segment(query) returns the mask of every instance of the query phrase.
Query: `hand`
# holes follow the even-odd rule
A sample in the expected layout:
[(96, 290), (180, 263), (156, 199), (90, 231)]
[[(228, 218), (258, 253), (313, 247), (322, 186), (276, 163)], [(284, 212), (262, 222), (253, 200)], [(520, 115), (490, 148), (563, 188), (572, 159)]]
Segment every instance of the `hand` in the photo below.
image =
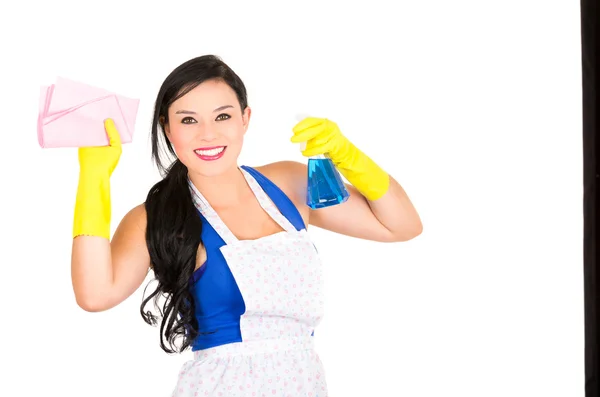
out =
[(122, 151), (122, 147), (119, 133), (114, 124), (113, 119), (105, 119), (104, 125), (109, 141), (109, 146), (89, 147), (79, 147), (78, 154), (81, 173), (104, 174), (111, 176), (119, 161)]
[(110, 178), (120, 159), (122, 148), (119, 134), (112, 120), (108, 119), (103, 123), (109, 139), (109, 146), (93, 147), (83, 147), (78, 149), (80, 169), (73, 223), (73, 238), (83, 235), (92, 236), (97, 236), (110, 239), (111, 204), (110, 193)]
[(298, 123), (293, 129), (292, 143), (300, 143), (305, 142), (306, 146), (302, 152), (303, 155), (308, 157), (320, 154), (324, 154), (329, 157), (341, 174), (369, 200), (375, 200), (383, 196), (389, 188), (389, 175), (347, 139), (341, 132), (337, 124), (327, 119), (311, 117), (307, 117)]
[(290, 140), (294, 143), (306, 143), (306, 146), (302, 152), (303, 156), (310, 157), (321, 154), (327, 155), (333, 159), (336, 158), (336, 152), (345, 144), (349, 143), (342, 134), (337, 124), (327, 119), (311, 117), (307, 117), (298, 123), (293, 129), (294, 134)]

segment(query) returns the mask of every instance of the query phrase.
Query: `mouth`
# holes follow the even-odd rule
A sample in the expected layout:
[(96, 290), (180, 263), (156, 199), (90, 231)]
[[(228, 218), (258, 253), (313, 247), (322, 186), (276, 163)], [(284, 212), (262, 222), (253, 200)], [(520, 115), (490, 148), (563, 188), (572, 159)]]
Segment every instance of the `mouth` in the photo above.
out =
[(216, 160), (220, 158), (224, 155), (227, 146), (218, 146), (216, 147), (211, 147), (195, 149), (194, 152), (199, 158), (205, 161), (212, 161)]

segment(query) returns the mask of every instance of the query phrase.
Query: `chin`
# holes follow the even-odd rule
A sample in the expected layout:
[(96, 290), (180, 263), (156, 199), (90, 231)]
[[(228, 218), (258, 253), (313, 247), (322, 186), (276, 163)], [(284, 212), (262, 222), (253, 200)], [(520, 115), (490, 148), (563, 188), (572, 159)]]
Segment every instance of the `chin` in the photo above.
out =
[(232, 168), (236, 166), (234, 163), (226, 168), (218, 167), (197, 167), (193, 169), (190, 169), (190, 171), (199, 176), (206, 178), (212, 178), (220, 176), (228, 173)]

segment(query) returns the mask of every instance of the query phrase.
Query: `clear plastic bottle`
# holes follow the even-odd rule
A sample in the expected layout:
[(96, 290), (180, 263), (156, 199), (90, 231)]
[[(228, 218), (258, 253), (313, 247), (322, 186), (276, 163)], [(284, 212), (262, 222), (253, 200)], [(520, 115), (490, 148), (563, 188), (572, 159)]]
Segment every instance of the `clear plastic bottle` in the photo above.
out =
[(307, 204), (310, 208), (315, 209), (323, 208), (343, 203), (349, 198), (349, 194), (343, 181), (332, 160), (322, 155), (319, 155), (308, 158)]
[[(308, 160), (307, 188), (306, 204), (313, 209), (318, 209), (340, 204), (346, 202), (349, 197), (349, 193), (343, 181), (341, 176), (330, 158), (323, 155), (310, 156)], [(301, 115), (296, 116), (298, 123), (307, 116)], [(302, 143), (301, 150), (304, 150), (306, 145)]]

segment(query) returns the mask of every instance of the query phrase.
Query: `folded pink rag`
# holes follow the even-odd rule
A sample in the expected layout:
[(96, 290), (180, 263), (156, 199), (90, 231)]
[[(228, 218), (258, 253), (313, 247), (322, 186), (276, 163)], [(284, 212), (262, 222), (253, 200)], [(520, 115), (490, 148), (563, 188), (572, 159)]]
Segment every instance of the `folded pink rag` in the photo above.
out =
[(107, 91), (103, 89), (59, 77), (54, 85), (41, 87), (39, 108), (38, 127), (38, 141), (42, 148), (84, 147), (91, 146), (107, 146), (109, 142), (104, 126), (104, 119), (111, 118), (120, 134), (122, 144), (132, 142), (136, 118), (139, 105), (139, 99), (133, 99)]

